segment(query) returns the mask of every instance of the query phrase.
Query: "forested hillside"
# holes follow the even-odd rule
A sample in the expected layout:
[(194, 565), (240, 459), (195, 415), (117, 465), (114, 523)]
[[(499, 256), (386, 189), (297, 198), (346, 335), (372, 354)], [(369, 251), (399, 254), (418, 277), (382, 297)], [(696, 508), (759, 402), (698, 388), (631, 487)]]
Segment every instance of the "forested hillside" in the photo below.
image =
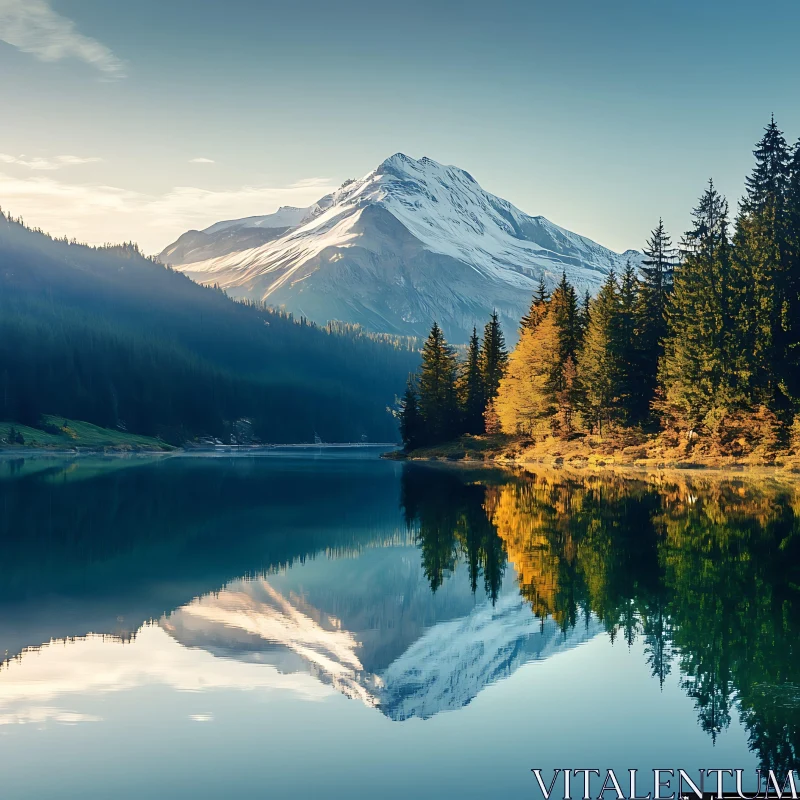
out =
[(44, 413), (160, 437), (175, 444), (200, 435), (223, 436), (237, 418), (251, 419), (255, 435), (265, 442), (310, 441), (316, 431), (325, 441), (352, 441), (365, 435), (372, 441), (393, 441), (397, 437), (395, 420), (388, 410), (419, 360), (411, 341), (369, 336), (350, 326), (317, 327), (256, 306), (234, 302), (218, 290), (204, 287), (144, 256), (135, 245), (91, 247), (50, 237), (0, 214), (0, 419), (36, 425)]

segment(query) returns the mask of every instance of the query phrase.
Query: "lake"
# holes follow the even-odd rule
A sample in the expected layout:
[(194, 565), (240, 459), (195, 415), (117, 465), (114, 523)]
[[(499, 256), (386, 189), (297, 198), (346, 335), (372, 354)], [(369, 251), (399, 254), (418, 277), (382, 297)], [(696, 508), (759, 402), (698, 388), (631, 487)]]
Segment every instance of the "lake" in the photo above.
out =
[(0, 468), (0, 798), (450, 798), (541, 797), (531, 768), (638, 769), (759, 768), (796, 769), (800, 735), (800, 574), (800, 493), (787, 481), (692, 474), (633, 479), (545, 470), (530, 473), (380, 460), (370, 447), (350, 450), (246, 455), (139, 457), (4, 457)]

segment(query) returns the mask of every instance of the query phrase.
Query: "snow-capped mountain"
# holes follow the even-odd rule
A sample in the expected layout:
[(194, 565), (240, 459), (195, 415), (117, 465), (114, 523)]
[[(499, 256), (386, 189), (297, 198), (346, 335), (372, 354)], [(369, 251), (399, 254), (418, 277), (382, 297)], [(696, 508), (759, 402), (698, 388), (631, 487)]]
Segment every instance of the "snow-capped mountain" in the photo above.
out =
[(198, 598), (161, 619), (160, 626), (183, 646), (201, 648), (221, 658), (269, 665), (284, 674), (303, 672), (395, 720), (429, 717), (467, 705), (488, 685), (508, 677), (527, 662), (544, 659), (589, 640), (603, 630), (595, 618), (565, 634), (553, 619), (538, 619), (518, 591), (513, 574), (508, 577), (496, 603), (472, 596), (465, 570), (457, 570), (433, 596), (421, 568), (419, 552), (415, 547), (376, 548), (355, 558), (292, 567), (283, 575), (237, 580), (217, 592)]
[(201, 283), (218, 284), (233, 296), (265, 301), (322, 323), (332, 318), (361, 324), (370, 330), (425, 336), (434, 318), (453, 341), (465, 341), (474, 324), (481, 325), (495, 307), (512, 333), (541, 277), (552, 288), (564, 271), (579, 291), (596, 291), (611, 268), (621, 270), (628, 259), (639, 261), (637, 250), (619, 254), (540, 217), (529, 216), (506, 201), (483, 190), (470, 174), (456, 167), (396, 153), (363, 178), (349, 182), (308, 209), (283, 208), (274, 214), (218, 223), (202, 232), (190, 232), (164, 250), (160, 258)]

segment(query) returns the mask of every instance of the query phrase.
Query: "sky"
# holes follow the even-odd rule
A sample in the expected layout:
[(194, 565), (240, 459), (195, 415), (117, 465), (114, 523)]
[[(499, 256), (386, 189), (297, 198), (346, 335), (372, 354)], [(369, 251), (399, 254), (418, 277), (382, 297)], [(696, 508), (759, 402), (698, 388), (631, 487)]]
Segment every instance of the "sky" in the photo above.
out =
[(364, 176), (395, 151), (467, 169), (486, 190), (618, 251), (641, 247), (660, 216), (675, 239), (688, 227), (690, 211), (710, 177), (735, 207), (752, 164), (752, 149), (772, 113), (791, 141), (800, 138), (800, 4), (793, 0), (563, 0), (423, 1), (331, 0), (0, 0), (0, 206), (30, 225), (92, 243), (135, 240), (149, 253), (158, 252), (183, 232), (229, 218), (269, 213), (281, 205), (307, 206), (348, 178)]

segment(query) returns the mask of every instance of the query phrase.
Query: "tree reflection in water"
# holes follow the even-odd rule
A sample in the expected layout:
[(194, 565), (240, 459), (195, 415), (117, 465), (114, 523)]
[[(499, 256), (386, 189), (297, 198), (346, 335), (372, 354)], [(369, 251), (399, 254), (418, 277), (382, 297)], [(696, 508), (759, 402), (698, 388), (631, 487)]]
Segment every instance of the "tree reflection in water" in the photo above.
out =
[(750, 744), (764, 767), (786, 771), (800, 767), (800, 645), (800, 535), (800, 483), (673, 474), (635, 478), (554, 471), (515, 473), (409, 465), (403, 475), (402, 500), (408, 525), (416, 534), (430, 587), (435, 592), (459, 559), (468, 565), (474, 592), (482, 578), (487, 594), (495, 599), (507, 562), (513, 565), (521, 593), (539, 618), (553, 617), (565, 631), (596, 615), (612, 638), (622, 637), (630, 646), (641, 636), (648, 665), (660, 685), (676, 669), (683, 689), (696, 703), (699, 725), (714, 739), (738, 712), (748, 731)]

